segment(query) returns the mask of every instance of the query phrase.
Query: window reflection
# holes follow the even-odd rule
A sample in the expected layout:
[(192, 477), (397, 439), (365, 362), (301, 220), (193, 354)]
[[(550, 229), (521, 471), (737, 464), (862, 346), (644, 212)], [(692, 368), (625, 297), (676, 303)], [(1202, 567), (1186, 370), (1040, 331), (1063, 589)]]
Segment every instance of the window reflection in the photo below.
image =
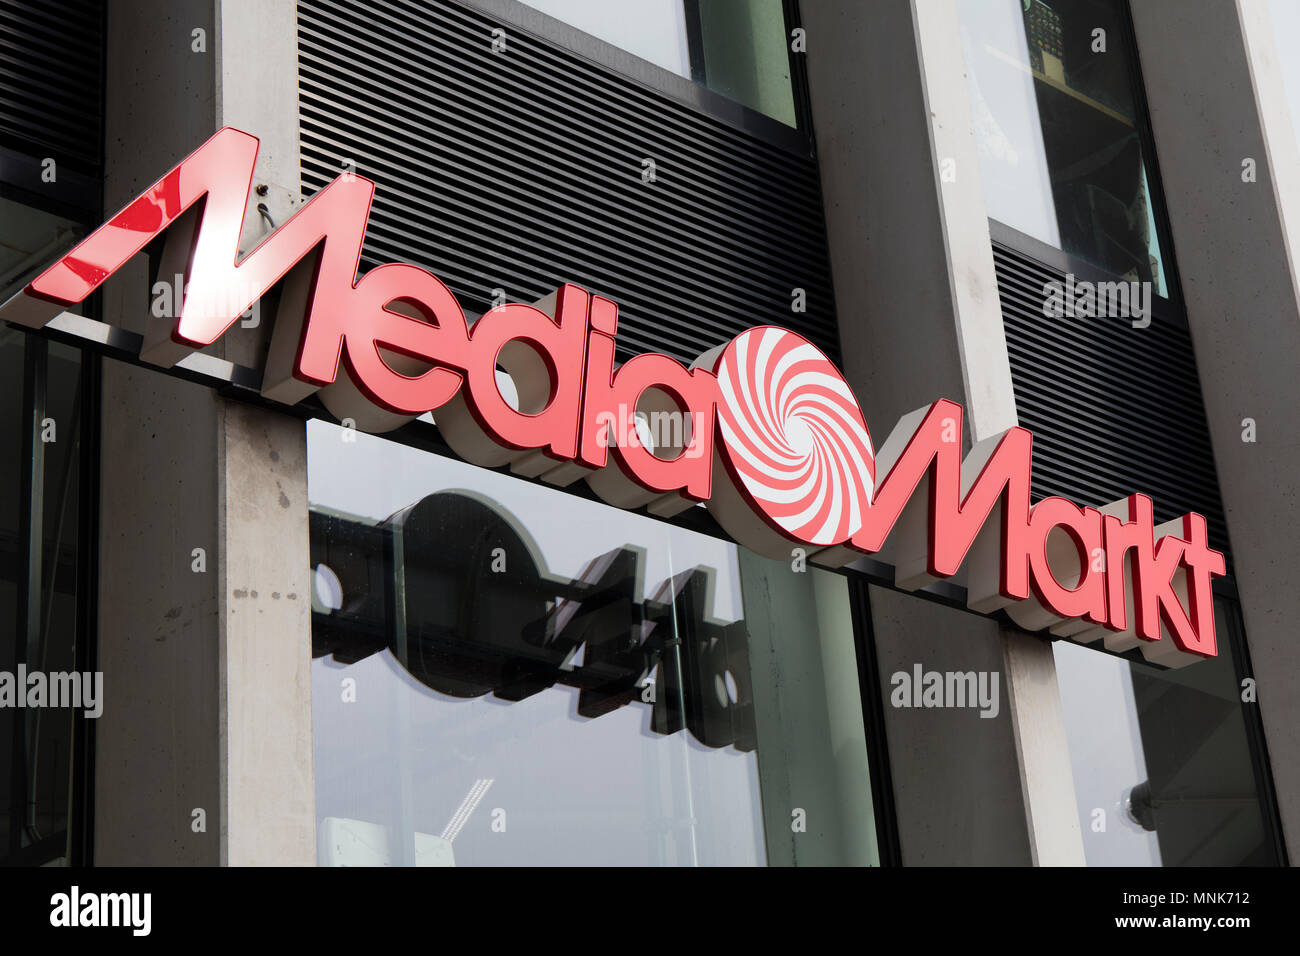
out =
[(74, 222), (39, 209), (0, 196), (0, 302), (6, 301), (49, 264), (52, 260), (72, 247), (83, 230)]
[[(870, 787), (846, 584), (830, 572), (805, 573), (739, 553), (735, 545), (541, 486), (319, 422), (309, 424), (309, 480), (316, 593), (313, 599), (313, 703), (320, 863), (339, 865), (745, 865), (793, 862), (791, 811), (816, 812), (818, 827), (800, 845), (800, 862), (876, 862)], [(780, 618), (770, 611), (773, 595), (801, 616)]]
[(686, 11), (682, 0), (644, 0), (635, 4), (616, 4), (594, 0), (524, 0), (528, 5), (680, 76), (690, 77), (690, 61)]
[[(28, 693), (19, 675), (41, 673), (51, 680), (82, 668), (77, 645), (81, 521), (79, 505), (83, 453), (81, 439), (82, 367), (80, 351), (0, 326), (0, 438), (14, 451), (0, 463), (0, 668), (13, 683), (7, 692)], [(15, 706), (10, 699), (0, 711), (0, 825), (5, 843), (0, 859), (9, 864), (42, 864), (66, 859), (77, 712), (72, 708)]]
[(1162, 252), (1155, 227), (1146, 162), (1141, 146), (1126, 10), (1119, 0), (960, 0), (959, 13), (974, 127), (977, 137), (985, 195), (990, 217), (1127, 280), (1150, 282), (1156, 294), (1167, 296)]
[[(0, 323), (0, 440), (9, 451), (0, 462), (0, 669), (15, 679), (20, 667), (30, 673), (67, 674), (78, 670), (78, 583), (82, 516), (79, 509), (83, 462), (81, 433), (83, 368), (80, 350), (35, 337)], [(0, 857), (7, 864), (45, 864), (67, 860), (75, 730), (79, 719), (71, 708), (15, 707), (10, 702), (0, 710), (0, 829), (5, 845)], [(76, 222), (16, 200), (0, 197), (0, 302), (15, 293), (55, 256), (67, 250), (84, 230)]]
[(1111, 657), (1063, 640), (1053, 644), (1086, 854), (1089, 865), (1152, 866), (1278, 864), (1261, 798), (1235, 666), (1236, 611), (1229, 601), (1216, 601), (1216, 631), (1221, 635), (1219, 657), (1176, 670), (1164, 670)]
[[(1293, 0), (1269, 0), (1269, 9), (1275, 46), (1278, 51), (1294, 50), (1300, 41), (1300, 5)], [(1291, 122), (1292, 132), (1296, 145), (1300, 147), (1300, 60), (1292, 56), (1278, 56), (1276, 60), (1280, 70)]]
[(678, 75), (689, 79), (793, 127), (797, 125), (788, 49), (788, 38), (782, 0), (639, 0), (635, 3), (611, 3), (606, 0), (524, 0), (527, 5)]
[(340, 608), (332, 613), (322, 600), (314, 640), (315, 651), (352, 662), (389, 648), (408, 673), (427, 688), (447, 697), (469, 699), (492, 695), (504, 701), (522, 701), (556, 685), (576, 689), (576, 715), (597, 718), (626, 705), (646, 705), (649, 732), (666, 736), (685, 729), (701, 744), (749, 752), (755, 749), (745, 623), (713, 619), (715, 568), (692, 567), (650, 587), (644, 579), (645, 549), (624, 545), (584, 561), (573, 579), (549, 572), (543, 555), (502, 503), (466, 490), (434, 492), (377, 526), (320, 513), (313, 514), (316, 576), (331, 575), (339, 581)]

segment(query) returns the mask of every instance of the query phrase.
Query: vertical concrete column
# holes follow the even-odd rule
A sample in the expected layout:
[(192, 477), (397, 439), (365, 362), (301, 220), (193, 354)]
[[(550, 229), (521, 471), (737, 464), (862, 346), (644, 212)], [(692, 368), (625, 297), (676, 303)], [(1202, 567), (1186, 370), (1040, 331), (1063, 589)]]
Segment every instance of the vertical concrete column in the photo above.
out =
[[(101, 486), (100, 658), (107, 700), (96, 738), (96, 862), (102, 864), (314, 864), (315, 858), (310, 679), (310, 591), (305, 426), (298, 419), (222, 399), (213, 392), (152, 370), (104, 362)], [(235, 125), (262, 139), (254, 182), (268, 188), (254, 197), (240, 251), (249, 251), (271, 228), (255, 207), (263, 201), (273, 222), (282, 223), (301, 200), (297, 128), (295, 4), (290, 0), (262, 3), (204, 0), (144, 0), (109, 8), (107, 211), (124, 205), (223, 125)], [(141, 333), (150, 304), (146, 271), (139, 262), (105, 285), (105, 321)], [(244, 365), (260, 366), (270, 324), (266, 315), (256, 327), (239, 327), (209, 350)]]
[[(806, 4), (802, 11), (808, 35), (808, 65), (845, 370), (880, 441), (900, 416), (943, 396), (964, 401), (969, 441), (976, 442), (1016, 424), (1017, 418), (969, 104), (955, 3), (950, 0), (886, 0), (868, 5)], [(889, 665), (920, 662), (928, 669), (969, 671), (1001, 666), (1008, 706), (997, 719), (941, 720), (922, 711), (886, 710), (904, 862), (1008, 862), (1079, 865), (1084, 862), (1067, 742), (1050, 646), (971, 617), (945, 615), (942, 628), (920, 600), (889, 600), (883, 627), (877, 612), (876, 638), (886, 683)], [(909, 790), (947, 793), (948, 807), (929, 803), (918, 813), (902, 797)], [(965, 811), (969, 804), (1022, 807), (1012, 823), (996, 813), (980, 819)], [(966, 852), (991, 835), (1002, 849), (975, 860)], [(991, 757), (973, 774), (959, 757), (973, 748)], [(1001, 744), (991, 745), (986, 735), (1000, 735)]]
[[(215, 865), (220, 861), (219, 648), (222, 633), (217, 582), (220, 553), (217, 470), (221, 401), (212, 392), (153, 371), (104, 360), (102, 394), (98, 659), (104, 678), (105, 707), (95, 727), (94, 862), (99, 865)], [(151, 0), (108, 7), (105, 213), (116, 212), (212, 134), (214, 127), (211, 46), (213, 15), (211, 0)], [(148, 272), (139, 261), (105, 283), (102, 316), (109, 323), (143, 333), (149, 306)]]
[[(1133, 4), (1133, 18), (1159, 162), (1212, 441), (1248, 641), (1286, 842), (1292, 859), (1300, 855), (1300, 649), (1296, 639), (1300, 594), (1294, 580), (1300, 557), (1300, 315), (1296, 281), (1300, 234), (1300, 163), (1278, 57), (1294, 51), (1276, 49), (1268, 6), (1263, 0), (1145, 0)], [(1243, 441), (1247, 417), (1255, 422), (1255, 442)]]
[(221, 463), (217, 473), (221, 511), (220, 613), (224, 632), (220, 641), (220, 736), (222, 803), (222, 863), (230, 865), (314, 865), (316, 859), (311, 704), (310, 590), (305, 427), (300, 420), (237, 403), (223, 403), (220, 426)]
[[(222, 549), (220, 607), (223, 630), (220, 645), (222, 832), (222, 862), (231, 865), (313, 865), (316, 859), (311, 701), (310, 589), (306, 430), (302, 420), (229, 401), (222, 406), (218, 474)], [(260, 148), (240, 250), (245, 253), (296, 210), (301, 193), (298, 129), (296, 5), (292, 0), (217, 0), (216, 89), (217, 126), (234, 126), (260, 137)], [(226, 359), (261, 368), (269, 335), (269, 316), (259, 316), (257, 323), (223, 339)]]
[(1071, 762), (1053, 652), (1050, 643), (1037, 636), (1004, 626), (1001, 633), (1007, 703), (1012, 721), (1017, 758), (1021, 768), (1021, 784), (1033, 863), (1037, 865), (1085, 865), (1081, 823), (1078, 814)]

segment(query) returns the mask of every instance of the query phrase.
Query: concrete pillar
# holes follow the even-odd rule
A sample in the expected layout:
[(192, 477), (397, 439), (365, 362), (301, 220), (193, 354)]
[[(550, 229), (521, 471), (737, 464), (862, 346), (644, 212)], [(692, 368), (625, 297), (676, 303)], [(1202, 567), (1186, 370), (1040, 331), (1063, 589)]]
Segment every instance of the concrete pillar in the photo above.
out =
[[(215, 392), (108, 360), (104, 370), (100, 614), (100, 651), (108, 703), (97, 728), (96, 863), (314, 864), (315, 850), (310, 687), (310, 600), (305, 427), (299, 419), (220, 399)], [(264, 200), (274, 221), (281, 224), (301, 199), (297, 125), (295, 5), (289, 0), (257, 4), (241, 0), (148, 1), (109, 9), (107, 204), (113, 212), (224, 125), (237, 125), (263, 140), (254, 181), (269, 186)], [(141, 332), (148, 305), (146, 274), (141, 266), (111, 280), (104, 296), (106, 321)], [(260, 366), (270, 322), (234, 331), (209, 351), (245, 365)], [(240, 247), (246, 253), (270, 228), (254, 213)], [(206, 832), (194, 832), (194, 810), (204, 811)], [(203, 549), (204, 570), (195, 571), (195, 548)]]
[(1029, 843), (1034, 865), (1085, 865), (1081, 821), (1078, 814), (1068, 742), (1051, 644), (1041, 638), (1006, 626), (1001, 631), (1005, 687), (1017, 758), (1021, 768), (1021, 788), (1029, 834)]
[[(104, 674), (105, 709), (96, 726), (94, 862), (99, 865), (215, 865), (220, 861), (220, 790), (218, 661), (221, 634), (217, 580), (220, 550), (217, 461), (221, 402), (212, 392), (151, 371), (105, 360), (103, 370), (98, 662)], [(213, 21), (211, 4), (197, 0), (175, 3), (156, 1), (109, 8), (107, 66), (106, 214), (113, 214), (212, 133), (212, 57), (192, 51), (195, 29), (210, 43)], [(138, 262), (104, 285), (104, 320), (142, 333), (148, 306), (148, 276)]]
[[(221, 425), (222, 583), (222, 707), (223, 863), (234, 865), (314, 865), (316, 858), (310, 667), (311, 663), (309, 537), (305, 422), (248, 405), (225, 403)], [(301, 202), (298, 126), (296, 4), (291, 0), (217, 0), (218, 31), (216, 55), (217, 126), (234, 126), (258, 136), (261, 142), (254, 182), (267, 187), (264, 201), (275, 224), (283, 224)], [(262, 367), (271, 324), (265, 321), (225, 340), (225, 357), (245, 365)], [(253, 193), (240, 251), (253, 247), (271, 228), (255, 210), (260, 197)]]
[[(887, 0), (869, 5), (805, 4), (801, 11), (808, 34), (808, 67), (845, 369), (879, 442), (900, 416), (942, 397), (963, 401), (969, 442), (999, 433), (1017, 420), (954, 3), (949, 0)], [(904, 862), (1081, 864), (1084, 860), (1061, 708), (1050, 647), (1018, 634), (1000, 634), (995, 624), (957, 613), (935, 620), (936, 610), (921, 601), (875, 593), (876, 640), (887, 699), (890, 667), (922, 663), (927, 670), (1001, 670), (1008, 704), (998, 719), (947, 720), (923, 711), (887, 709), (886, 718)], [(969, 813), (970, 805), (1017, 808), (1014, 816)], [(925, 789), (931, 796), (921, 812), (907, 806), (905, 795)], [(959, 758), (970, 751), (990, 755), (976, 771)]]
[[(1235, 567), (1235, 574), (1288, 852), (1294, 860), (1300, 851), (1300, 647), (1295, 640), (1295, 622), (1300, 619), (1300, 591), (1293, 580), (1300, 563), (1300, 433), (1295, 421), (1300, 402), (1300, 310), (1296, 285), (1300, 222), (1300, 153), (1294, 136), (1267, 4), (1261, 0), (1142, 0), (1133, 4), (1133, 21), (1190, 328), (1199, 371)], [(1257, 442), (1242, 441), (1245, 418), (1255, 421)], [(1254, 160), (1254, 178), (1243, 177), (1245, 160)]]
[[(885, 725), (903, 865), (909, 866), (1025, 866), (1035, 861), (1018, 768), (1017, 739), (1004, 674), (1005, 668), (998, 623), (899, 592), (872, 587), (869, 594), (882, 694), (886, 702)], [(997, 716), (981, 717), (977, 709), (894, 709), (889, 706), (892, 673), (912, 674), (917, 663), (926, 671), (973, 671), (999, 675)]]

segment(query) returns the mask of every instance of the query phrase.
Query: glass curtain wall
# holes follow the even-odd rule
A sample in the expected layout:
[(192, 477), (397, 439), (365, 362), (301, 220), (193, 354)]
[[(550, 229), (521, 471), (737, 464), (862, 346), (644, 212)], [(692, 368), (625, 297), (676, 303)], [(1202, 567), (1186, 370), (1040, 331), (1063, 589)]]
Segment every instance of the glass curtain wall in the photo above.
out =
[(1240, 618), (1236, 603), (1221, 597), (1215, 604), (1220, 656), (1172, 671), (1097, 653), (1063, 639), (1054, 648), (1086, 856), (1089, 866), (1175, 866), (1280, 865), (1282, 860), (1262, 745), (1251, 733), (1255, 695), (1242, 660)]
[(529, 6), (682, 77), (688, 78), (748, 107), (794, 127), (798, 125), (790, 59), (791, 38), (782, 0), (640, 0), (636, 3), (610, 3), (605, 0), (523, 0)]
[(649, 865), (876, 864), (875, 825), (847, 581), (837, 574), (759, 559), (728, 542), (530, 482), (315, 420), (308, 428), (313, 568), (313, 701), (319, 854), (321, 865)]
[[(84, 432), (87, 420), (86, 371), (80, 350), (0, 324), (0, 441), (11, 453), (0, 457), (0, 821), (4, 842), (0, 863), (48, 864), (66, 862), (74, 833), (69, 819), (76, 811), (73, 780), (86, 752), (77, 745), (85, 715), (62, 698), (70, 677), (86, 669), (87, 639), (83, 602), (86, 576), (84, 486), (89, 465)], [(81, 228), (71, 220), (0, 197), (0, 299), (8, 298), (40, 267), (74, 242)]]
[(1127, 10), (1123, 0), (959, 0), (958, 12), (985, 198), (991, 218), (1126, 280), (1150, 283), (1155, 294), (1169, 297), (1165, 274), (1166, 255), (1156, 225), (1149, 156), (1145, 156), (1134, 53), (1131, 49)]

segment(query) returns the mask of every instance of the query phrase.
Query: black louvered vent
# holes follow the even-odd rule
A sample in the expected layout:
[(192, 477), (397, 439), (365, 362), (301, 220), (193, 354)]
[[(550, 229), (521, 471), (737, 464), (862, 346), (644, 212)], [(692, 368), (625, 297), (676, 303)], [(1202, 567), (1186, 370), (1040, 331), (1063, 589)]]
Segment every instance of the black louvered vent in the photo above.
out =
[[(459, 5), (397, 2), (379, 6), (350, 0), (303, 0), (298, 7), (303, 184), (311, 193), (336, 176), (347, 159), (378, 185), (362, 269), (387, 261), (409, 261), (434, 271), (471, 311), (485, 311), (498, 287), (513, 301), (537, 300), (568, 280), (619, 302), (621, 355), (658, 350), (686, 361), (756, 324), (781, 324), (796, 330), (839, 358), (817, 163), (760, 141), (547, 41), (507, 27), (506, 52), (492, 53), (493, 19)], [(807, 312), (790, 310), (794, 288), (806, 290)], [(655, 161), (655, 183), (643, 183), (643, 159)]]
[(0, 0), (0, 143), (15, 150), (80, 165), (86, 173), (96, 171), (101, 163), (102, 140), (103, 4), (98, 0)]
[(1139, 491), (1153, 498), (1157, 522), (1170, 520), (1192, 510), (1206, 516), (1212, 545), (1227, 553), (1227, 535), (1192, 346), (1187, 328), (1174, 320), (1154, 317), (1149, 328), (1135, 330), (1127, 318), (1047, 318), (1043, 313), (1045, 283), (1066, 278), (1055, 269), (994, 242), (994, 255), (1020, 424), (1034, 432), (1034, 496), (1061, 495), (1083, 505), (1100, 506)]

